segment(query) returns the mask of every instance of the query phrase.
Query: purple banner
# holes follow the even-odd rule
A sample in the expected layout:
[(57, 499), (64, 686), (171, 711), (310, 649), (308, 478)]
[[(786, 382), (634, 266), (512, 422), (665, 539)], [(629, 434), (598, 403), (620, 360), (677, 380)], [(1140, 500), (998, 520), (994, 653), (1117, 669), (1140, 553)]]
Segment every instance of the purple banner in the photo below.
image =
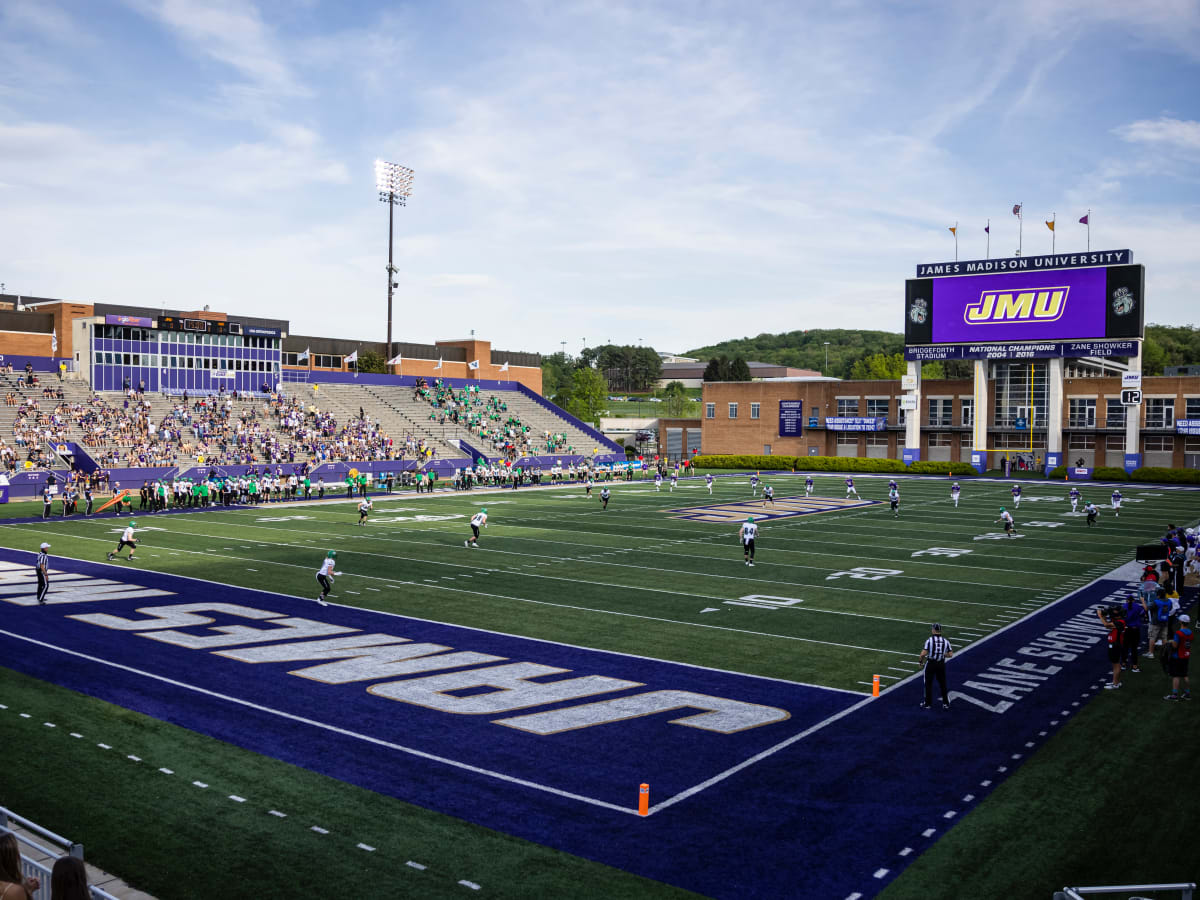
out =
[(1101, 338), (1105, 336), (1106, 310), (1106, 268), (1010, 273), (969, 277), (932, 278), (933, 343), (982, 342), (999, 342)]
[(155, 323), (152, 318), (110, 314), (105, 316), (105, 324), (142, 327), (149, 328), (155, 327)]

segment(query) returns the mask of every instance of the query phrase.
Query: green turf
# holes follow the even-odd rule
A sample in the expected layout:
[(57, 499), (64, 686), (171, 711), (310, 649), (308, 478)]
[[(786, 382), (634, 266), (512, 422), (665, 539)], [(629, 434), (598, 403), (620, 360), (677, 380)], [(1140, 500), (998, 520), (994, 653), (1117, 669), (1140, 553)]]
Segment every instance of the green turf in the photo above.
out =
[[(867, 692), (873, 674), (882, 674), (885, 686), (917, 670), (917, 652), (933, 620), (960, 649), (1128, 560), (1131, 546), (1159, 536), (1168, 521), (1194, 520), (1195, 493), (1129, 487), (1119, 520), (1105, 509), (1095, 530), (1070, 515), (1062, 483), (1027, 484), (1017, 520), (1023, 538), (976, 539), (998, 531), (994, 518), (1011, 499), (1007, 484), (964, 481), (961, 507), (952, 507), (946, 479), (904, 480), (899, 520), (883, 505), (763, 522), (756, 568), (744, 567), (736, 527), (678, 519), (672, 510), (751, 499), (747, 477), (718, 478), (712, 498), (699, 480), (684, 481), (674, 494), (642, 481), (614, 483), (608, 511), (580, 487), (379, 498), (369, 527), (357, 528), (353, 502), (340, 501), (172, 516), (138, 515), (142, 542), (132, 566), (311, 597), (315, 571), (328, 548), (339, 550), (335, 602), (569, 643)], [(602, 896), (612, 871), (384, 798), (63, 691), (45, 691), (58, 705), (55, 715), (127, 729), (123, 746), (138, 746), (138, 735), (152, 744), (145, 756), (191, 757), (227, 776), (230, 794), (321, 799), (317, 812), (380, 850), (377, 859), (425, 853), (441, 871), (456, 871), (453, 860), (469, 859), (475, 868), (459, 876), (502, 891), (515, 879), (543, 878), (544, 896), (557, 896), (559, 879), (583, 878)], [(222, 804), (189, 817), (174, 799), (147, 805), (146, 772), (123, 765), (100, 775), (114, 780), (100, 810), (80, 820), (72, 811), (87, 782), (83, 762), (62, 765), (73, 776), (41, 796), (30, 790), (26, 812), (102, 848), (110, 867), (149, 887), (162, 859), (197, 859), (213, 844), (190, 830), (197, 824), (234, 818), (235, 846), (262, 846), (265, 860), (285, 855), (273, 817), (246, 817)], [(56, 554), (103, 561), (124, 520), (77, 520), (17, 525), (0, 521), (0, 543), (25, 550), (47, 538)], [(114, 818), (178, 825), (196, 844), (151, 856), (104, 835)], [(1047, 873), (1059, 859), (1086, 858), (1098, 830), (1090, 826), (1032, 846), (992, 867), (1015, 880), (1031, 855)], [(1063, 763), (1041, 751), (1020, 772), (1039, 774), (1038, 795), (1053, 808), (1069, 801)], [(996, 828), (1014, 828), (1007, 785), (963, 822), (993, 815)], [(469, 514), (487, 505), (490, 522), (478, 551), (463, 548)], [(1049, 744), (1093, 752), (1096, 736), (1073, 723)], [(369, 822), (401, 820), (415, 843), (387, 846)], [(779, 499), (803, 494), (803, 476), (769, 476)], [(764, 610), (729, 602), (754, 595), (803, 602)], [(857, 477), (863, 498), (884, 500), (887, 479)], [(842, 476), (817, 476), (817, 495), (843, 498)], [(613, 897), (655, 891), (652, 882), (613, 882)], [(919, 872), (938, 858), (932, 853), (898, 883), (931, 884)], [(1084, 496), (1106, 505), (1109, 489), (1083, 485)], [(278, 870), (270, 868), (255, 896), (267, 896)], [(971, 834), (960, 825), (943, 843)], [(948, 548), (962, 555), (929, 555), (932, 548)], [(338, 854), (318, 853), (327, 868)], [(436, 851), (453, 845), (453, 859)], [(254, 771), (250, 784), (235, 774)]]

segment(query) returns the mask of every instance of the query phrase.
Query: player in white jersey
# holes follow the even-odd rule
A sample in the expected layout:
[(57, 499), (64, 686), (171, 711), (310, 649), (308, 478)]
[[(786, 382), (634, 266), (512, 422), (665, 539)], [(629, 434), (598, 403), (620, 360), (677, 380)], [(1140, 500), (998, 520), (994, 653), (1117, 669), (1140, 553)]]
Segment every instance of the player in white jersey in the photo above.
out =
[(470, 521), (470, 525), (472, 530), (472, 536), (469, 540), (465, 541), (463, 545), (474, 549), (478, 549), (478, 540), (481, 527), (486, 527), (487, 523), (487, 515), (486, 508), (481, 508), (480, 512), (473, 515)]
[(774, 507), (774, 494), (773, 487), (768, 484), (764, 484), (764, 497), (763, 502), (764, 508), (769, 503)]
[(373, 508), (373, 502), (368, 498), (364, 498), (358, 505), (359, 519), (356, 525), (362, 526), (366, 524), (367, 518)]
[(1021, 486), (1018, 484), (1013, 484), (1011, 491), (1015, 510), (1019, 508), (1022, 490)]
[(321, 592), (315, 600), (322, 606), (328, 605), (326, 601), (333, 586), (334, 577), (343, 573), (335, 571), (336, 559), (336, 551), (330, 550), (317, 573), (315, 578), (321, 587)]
[(811, 496), (813, 492), (814, 488), (814, 480), (811, 476), (807, 476), (805, 482), (805, 490), (806, 496)]
[(754, 519), (751, 515), (740, 529), (739, 536), (744, 548), (744, 561), (745, 565), (754, 567), (755, 545), (755, 540), (757, 533), (758, 525), (754, 523)]
[(671, 473), (670, 485), (669, 489), (672, 493), (678, 484), (678, 471), (677, 469)]
[(1077, 511), (1077, 506), (1081, 497), (1080, 491), (1075, 487), (1071, 487), (1069, 493), (1069, 497), (1073, 513)]
[(846, 495), (847, 499), (853, 494), (856, 499), (860, 499), (856, 489), (852, 478), (848, 476), (845, 480), (846, 490)]
[(705, 476), (707, 489), (709, 494), (712, 495), (713, 489), (714, 480), (714, 476), (710, 473)]
[(656, 491), (660, 491), (663, 480), (661, 471), (656, 471), (654, 482), (655, 483)]
[(132, 519), (124, 530), (120, 538), (116, 549), (107, 554), (107, 559), (111, 561), (119, 556), (118, 555), (126, 545), (131, 549), (127, 559), (133, 561), (137, 542), (135, 536), (136, 521)]
[(593, 485), (593, 479), (590, 473), (589, 473), (586, 480), (585, 486), (585, 490), (586, 496), (590, 497)]
[(1098, 508), (1090, 500), (1085, 504), (1084, 511), (1087, 516), (1087, 524), (1089, 528), (1095, 526), (1099, 512)]
[(900, 498), (898, 488), (894, 487), (889, 490), (889, 502), (894, 518), (898, 517)]
[(600, 493), (600, 501), (602, 504), (602, 509), (606, 510), (610, 497), (610, 491), (608, 487), (603, 487)]
[(957, 482), (953, 482), (951, 489), (951, 498), (956, 508), (958, 507), (959, 503), (961, 488)]
[(750, 482), (752, 489), (752, 496), (756, 496), (759, 482), (759, 478), (758, 473), (751, 475)]
[(1010, 538), (1014, 536), (1014, 532), (1016, 528), (1012, 515), (1002, 507), (1000, 511), (1000, 518), (996, 521), (1003, 523), (1004, 531)]
[(1115, 488), (1111, 495), (1111, 507), (1114, 512), (1115, 517), (1119, 517), (1119, 511), (1121, 507), (1122, 497), (1121, 492)]

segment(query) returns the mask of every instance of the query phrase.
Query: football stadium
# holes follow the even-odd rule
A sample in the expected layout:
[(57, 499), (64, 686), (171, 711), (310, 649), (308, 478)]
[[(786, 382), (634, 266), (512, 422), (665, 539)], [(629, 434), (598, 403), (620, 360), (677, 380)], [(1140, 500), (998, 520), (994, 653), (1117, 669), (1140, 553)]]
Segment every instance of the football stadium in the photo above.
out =
[[(1048, 254), (1024, 247), (1024, 203), (1002, 208), (1018, 250), (991, 254), (992, 219), (979, 229), (980, 254), (938, 251), (924, 233), (872, 258), (860, 245), (800, 247), (837, 229), (786, 209), (796, 198), (746, 172), (827, 170), (831, 188), (900, 222), (946, 206), (903, 198), (926, 153), (966, 110), (920, 122), (921, 141), (853, 128), (836, 149), (821, 123), (774, 113), (741, 131), (733, 117), (767, 96), (724, 68), (733, 59), (789, 57), (774, 41), (802, 22), (828, 45), (804, 80), (858, 98), (834, 46), (853, 27), (857, 61), (911, 25), (891, 11), (818, 14), (577, 8), (511, 11), (518, 28), (487, 10), (369, 9), (375, 25), (425, 37), (436, 52), (343, 26), (344, 10), (192, 0), (95, 11), (16, 3), (0, 12), (15, 75), (0, 82), (0, 191), (19, 211), (0, 227), (22, 285), (0, 284), (0, 811), (0, 900), (276, 898), (741, 898), (1192, 898), (1200, 872), (1194, 787), (1200, 724), (1188, 673), (1200, 584), (1200, 359), (1177, 320), (1196, 275), (1193, 243), (1173, 243), (1133, 213), (1094, 250), (1090, 207), (1069, 239), (1053, 211), (1043, 217)], [(134, 138), (121, 152), (97, 142), (71, 189), (91, 227), (86, 240), (20, 204), (55, 193), (42, 178), (80, 137), (75, 125), (10, 124), (84, 74)], [(433, 170), (429, 218), (410, 224), (414, 170), (377, 160), (374, 191), (325, 147), (342, 131)], [(1150, 176), (1171, 184), (1195, 160), (1194, 120), (1105, 126), (1118, 142), (1179, 152)], [(380, 246), (360, 252), (358, 218), (321, 205), (352, 190), (387, 205), (386, 321)], [(412, 66), (414, 126), (383, 135), (352, 120), (393, 102), (394, 56)], [(619, 224), (600, 225), (566, 187), (599, 166), (626, 195)], [(165, 182), (158, 166), (235, 121), (231, 145), (178, 156), (191, 213), (135, 189)], [(478, 231), (446, 171), (453, 164), (504, 211)], [(666, 354), (652, 348), (742, 332), (746, 316), (795, 331)], [(1070, 46), (1044, 61), (999, 120), (1023, 116)], [(1122, 9), (1111, 19), (1188, 58), (1159, 20)], [(1102, 175), (1061, 195), (1119, 200), (1119, 165), (1109, 159)], [(696, 219), (695, 195), (738, 208), (728, 234)], [(51, 257), (75, 245), (96, 266), (94, 290)], [(545, 189), (503, 168), (513, 145), (531, 153)], [(1191, 235), (1185, 188), (1151, 192)], [(850, 187), (878, 167), (896, 192), (886, 203)], [(595, 141), (622, 102), (636, 137)], [(662, 222), (641, 171), (677, 191)], [(558, 334), (602, 327), (618, 340), (584, 339), (576, 356)], [(558, 125), (514, 139), (536, 106)], [(280, 110), (309, 102), (330, 118), (285, 120)], [(780, 148), (809, 141), (825, 149), (801, 164)], [(174, 240), (198, 242), (194, 256), (163, 262)], [(460, 66), (477, 78), (474, 93), (451, 88)], [(856, 160), (853, 180), (835, 178), (843, 152)], [(461, 128), (434, 127), (458, 108), (470, 112)], [(467, 268), (420, 268), (448, 252)], [(668, 161), (649, 147), (687, 140)], [(1173, 10), (1168, 31), (1200, 24)], [(169, 54), (151, 24), (187, 50)], [(942, 151), (922, 183), (942, 179)], [(872, 63), (858, 78), (885, 89)]]

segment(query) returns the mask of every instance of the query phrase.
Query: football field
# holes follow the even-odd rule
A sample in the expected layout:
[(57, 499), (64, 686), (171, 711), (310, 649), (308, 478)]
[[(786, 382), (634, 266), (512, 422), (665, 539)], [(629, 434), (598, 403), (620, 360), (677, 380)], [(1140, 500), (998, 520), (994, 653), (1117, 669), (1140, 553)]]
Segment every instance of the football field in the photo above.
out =
[[(353, 884), (352, 896), (838, 896), (872, 896), (884, 888), (940, 896), (902, 873), (1016, 775), (1036, 768), (1042, 747), (1086, 726), (1073, 724), (1103, 692), (1096, 691), (1107, 664), (1094, 607), (1126, 591), (1133, 548), (1198, 517), (1198, 492), (1126, 486), (1119, 518), (1109, 507), (1110, 487), (1079, 485), (1102, 510), (1095, 528), (1069, 506), (1066, 483), (1026, 482), (1016, 509), (1007, 482), (966, 479), (956, 508), (946, 479), (901, 479), (898, 515), (889, 508), (886, 477), (855, 476), (858, 497), (847, 498), (842, 476), (818, 475), (808, 497), (802, 475), (763, 475), (776, 497), (767, 504), (746, 475), (720, 475), (709, 492), (703, 481), (612, 483), (607, 510), (598, 499), (602, 485), (379, 496), (364, 527), (350, 499), (136, 516), (139, 545), (134, 560), (105, 561), (128, 519), (0, 520), (0, 652), (0, 741), (21, 748), (3, 802), (83, 842), (98, 861), (162, 898), (204, 896), (235, 872), (252, 896), (285, 896), (309, 878)], [(951, 710), (920, 710), (919, 651), (934, 621), (953, 645)], [(52, 543), (52, 588), (47, 607), (32, 600), (31, 553), (43, 539)], [(318, 606), (315, 574), (329, 550), (338, 553), (330, 606)], [(746, 566), (738, 529), (752, 515), (759, 526), (754, 566)], [(487, 508), (478, 550), (465, 546), (471, 516)], [(996, 522), (1003, 505), (1018, 526), (1010, 538)], [(639, 785), (648, 784), (646, 815), (638, 815)], [(211, 876), (179, 877), (223, 860)]]

